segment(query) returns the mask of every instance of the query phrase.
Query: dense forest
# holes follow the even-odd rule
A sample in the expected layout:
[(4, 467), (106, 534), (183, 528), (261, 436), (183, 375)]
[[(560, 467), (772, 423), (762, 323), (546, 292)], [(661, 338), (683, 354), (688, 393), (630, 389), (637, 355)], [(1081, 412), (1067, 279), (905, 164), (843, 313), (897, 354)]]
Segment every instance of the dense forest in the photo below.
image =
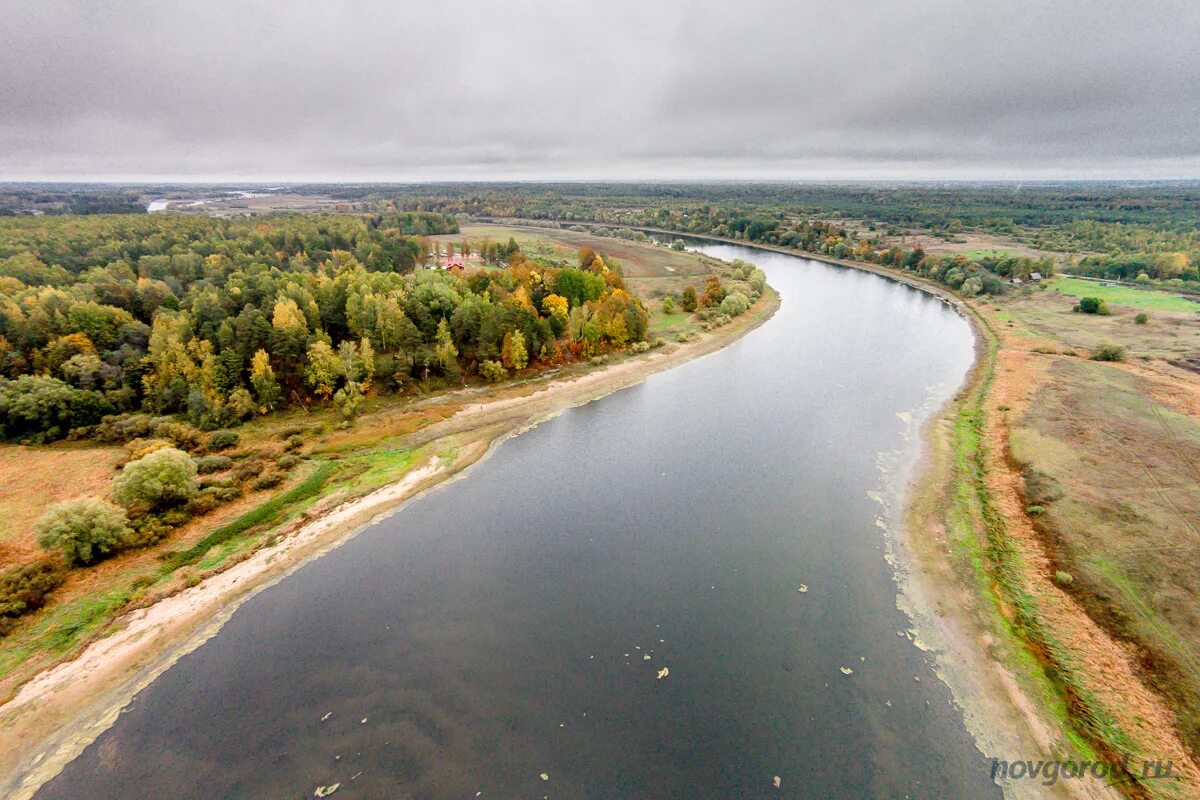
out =
[(547, 363), (619, 349), (646, 339), (647, 315), (641, 301), (626, 291), (620, 264), (588, 250), (575, 266), (529, 261), (515, 243), (457, 243), (470, 269), (422, 269), (431, 249), (426, 236), (458, 233), (454, 218), (433, 213), (383, 213), (370, 215), (284, 215), (255, 220), (227, 220), (181, 215), (13, 217), (0, 220), (0, 438), (29, 441), (112, 433), (114, 416), (139, 411), (151, 415), (183, 414), (196, 427), (213, 430), (280, 407), (333, 399), (348, 418), (356, 414), (365, 393), (401, 390), (414, 381), (475, 375), (497, 381), (535, 361)]
[[(412, 187), (346, 186), (331, 190), (336, 198), (410, 210), (438, 211), (476, 216), (629, 225), (736, 238), (854, 259), (859, 246), (880, 252), (899, 246), (902, 261), (910, 258), (901, 241), (911, 234), (931, 235), (950, 241), (967, 232), (991, 234), (1053, 254), (1078, 254), (1071, 266), (1076, 272), (1107, 277), (1138, 277), (1200, 284), (1200, 184), (1193, 182), (1107, 182), (1027, 183), (760, 184), (453, 184)], [(995, 287), (986, 276), (1023, 277), (1033, 271), (1049, 273), (1045, 261), (997, 263), (972, 258), (959, 268), (978, 274), (984, 286)], [(946, 264), (929, 264), (942, 275), (950, 270)], [(286, 189), (300, 193), (319, 191), (311, 186)]]

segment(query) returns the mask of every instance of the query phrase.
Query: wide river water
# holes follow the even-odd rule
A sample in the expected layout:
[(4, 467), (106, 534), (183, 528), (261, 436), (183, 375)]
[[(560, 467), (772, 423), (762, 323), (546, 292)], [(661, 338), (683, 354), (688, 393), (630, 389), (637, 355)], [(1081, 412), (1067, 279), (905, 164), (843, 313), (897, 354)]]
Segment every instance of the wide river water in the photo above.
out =
[(728, 798), (999, 797), (948, 693), (907, 633), (909, 622), (899, 609), (886, 526), (918, 454), (917, 427), (961, 384), (973, 358), (969, 325), (942, 302), (905, 285), (863, 272), (735, 246), (702, 244), (703, 252), (759, 263), (783, 298), (770, 321), (729, 347), (558, 417), (501, 445), (490, 458), (245, 603), (214, 638), (179, 662), (138, 695), (109, 730), (38, 794), (40, 800), (110, 798), (306, 798), (336, 782), (340, 798)]

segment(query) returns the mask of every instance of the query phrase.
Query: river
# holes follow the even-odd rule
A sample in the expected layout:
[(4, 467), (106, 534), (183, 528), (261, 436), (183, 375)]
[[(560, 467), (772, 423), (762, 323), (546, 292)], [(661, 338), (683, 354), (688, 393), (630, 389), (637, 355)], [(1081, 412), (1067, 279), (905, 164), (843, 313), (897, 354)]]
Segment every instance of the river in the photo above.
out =
[(42, 800), (90, 798), (304, 798), (333, 783), (343, 798), (723, 798), (1000, 797), (929, 657), (910, 642), (889, 560), (888, 521), (918, 453), (917, 428), (960, 385), (973, 359), (969, 324), (943, 303), (911, 287), (868, 273), (736, 246), (707, 244), (698, 248), (719, 257), (754, 260), (783, 298), (774, 318), (731, 346), (563, 415), (505, 443), (464, 477), (425, 496), (245, 603), (214, 639), (184, 658), (136, 697), (115, 724), (37, 795)]

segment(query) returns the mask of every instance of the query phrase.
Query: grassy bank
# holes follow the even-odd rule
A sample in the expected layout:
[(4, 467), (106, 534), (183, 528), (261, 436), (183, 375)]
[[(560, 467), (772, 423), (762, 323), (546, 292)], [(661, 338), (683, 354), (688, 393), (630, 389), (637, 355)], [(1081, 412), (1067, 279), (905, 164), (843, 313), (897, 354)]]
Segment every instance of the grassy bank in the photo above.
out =
[[(952, 474), (944, 523), (959, 567), (974, 585), (983, 610), (1000, 642), (993, 655), (1011, 667), (1025, 690), (1057, 721), (1063, 741), (1074, 750), (1061, 757), (1091, 760), (1121, 761), (1128, 757), (1132, 763), (1154, 755), (1143, 750), (1090, 687), (1093, 679), (1079, 655), (1046, 619), (1036, 591), (1032, 589), (1030, 567), (994, 497), (989, 476), (988, 398), (996, 379), (999, 340), (987, 321), (976, 317), (983, 342), (982, 353), (969, 386), (952, 410)], [(1135, 767), (1120, 781), (1122, 790), (1135, 797), (1182, 797), (1185, 790), (1170, 780), (1144, 780)]]

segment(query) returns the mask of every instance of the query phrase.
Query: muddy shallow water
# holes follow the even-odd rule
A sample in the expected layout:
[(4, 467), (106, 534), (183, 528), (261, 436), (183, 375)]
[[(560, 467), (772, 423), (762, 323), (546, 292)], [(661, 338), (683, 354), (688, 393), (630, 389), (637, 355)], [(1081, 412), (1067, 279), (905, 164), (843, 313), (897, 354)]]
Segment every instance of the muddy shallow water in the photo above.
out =
[(575, 797), (579, 798), (912, 797), (999, 797), (945, 689), (909, 637), (886, 556), (885, 507), (917, 457), (916, 427), (960, 384), (972, 360), (972, 337), (967, 323), (937, 299), (885, 278), (788, 256), (723, 245), (704, 245), (712, 255), (756, 261), (783, 298), (774, 318), (732, 346), (558, 417), (500, 446), (489, 459), (247, 602), (216, 636), (139, 694), (114, 725), (38, 794), (37, 798), (302, 798), (337, 783), (336, 798)]

